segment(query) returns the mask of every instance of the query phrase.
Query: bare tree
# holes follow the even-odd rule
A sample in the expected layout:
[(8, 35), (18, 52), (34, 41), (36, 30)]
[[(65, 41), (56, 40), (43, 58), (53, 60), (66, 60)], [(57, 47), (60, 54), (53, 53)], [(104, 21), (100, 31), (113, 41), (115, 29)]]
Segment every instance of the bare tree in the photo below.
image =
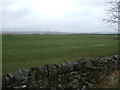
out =
[(105, 9), (108, 15), (109, 16), (102, 20), (113, 25), (114, 26), (116, 26), (116, 23), (118, 25), (117, 29), (119, 30), (120, 20), (120, 14), (119, 16), (120, 12), (120, 0), (116, 0), (108, 2), (107, 1), (108, 7)]

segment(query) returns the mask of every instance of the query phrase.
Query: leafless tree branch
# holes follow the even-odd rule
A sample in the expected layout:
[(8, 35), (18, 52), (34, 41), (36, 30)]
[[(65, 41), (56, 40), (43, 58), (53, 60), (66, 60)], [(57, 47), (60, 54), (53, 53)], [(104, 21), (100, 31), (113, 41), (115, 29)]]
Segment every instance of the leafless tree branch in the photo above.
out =
[(106, 9), (105, 9), (108, 15), (108, 19), (107, 17), (102, 20), (108, 23), (115, 24), (119, 24), (120, 22), (119, 23), (120, 19), (120, 0), (114, 0), (116, 1), (107, 2), (108, 6)]

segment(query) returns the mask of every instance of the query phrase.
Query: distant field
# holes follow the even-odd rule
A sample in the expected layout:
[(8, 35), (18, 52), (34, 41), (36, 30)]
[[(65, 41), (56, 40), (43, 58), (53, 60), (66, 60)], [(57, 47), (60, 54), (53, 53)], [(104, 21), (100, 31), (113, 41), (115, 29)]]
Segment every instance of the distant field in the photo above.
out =
[(117, 35), (107, 35), (83, 34), (79, 34), (77, 35), (3, 35), (2, 38), (2, 60), (3, 66), (2, 64), (3, 70), (3, 74), (10, 72), (12, 72), (22, 68), (29, 68), (33, 66), (40, 66), (46, 64), (59, 63), (57, 62), (67, 61), (78, 60), (83, 57), (92, 58), (100, 57), (105, 56), (117, 54), (118, 50), (118, 41), (112, 39), (118, 37)]

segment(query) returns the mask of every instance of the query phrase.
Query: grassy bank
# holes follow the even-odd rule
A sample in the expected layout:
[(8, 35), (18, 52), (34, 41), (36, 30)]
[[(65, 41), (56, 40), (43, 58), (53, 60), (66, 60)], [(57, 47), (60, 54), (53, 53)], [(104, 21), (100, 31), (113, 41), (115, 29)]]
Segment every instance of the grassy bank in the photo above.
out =
[(2, 38), (2, 52), (3, 74), (17, 70), (21, 68), (29, 68), (33, 66), (40, 66), (46, 64), (59, 63), (57, 62), (68, 61), (77, 60), (83, 57), (92, 58), (100, 57), (105, 56), (117, 54), (118, 50), (118, 42), (119, 41), (112, 39), (117, 37), (117, 35), (105, 35), (87, 34), (78, 35), (80, 34), (76, 35), (3, 35)]

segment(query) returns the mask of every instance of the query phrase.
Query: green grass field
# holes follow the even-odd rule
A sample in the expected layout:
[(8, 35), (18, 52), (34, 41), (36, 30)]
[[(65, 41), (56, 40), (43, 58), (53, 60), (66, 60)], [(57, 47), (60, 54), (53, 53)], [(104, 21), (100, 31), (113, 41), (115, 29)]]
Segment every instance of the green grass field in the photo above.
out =
[(117, 54), (118, 50), (118, 41), (111, 38), (115, 38), (119, 36), (115, 35), (100, 35), (90, 34), (92, 35), (86, 34), (79, 34), (77, 35), (3, 35), (2, 38), (2, 64), (3, 74), (10, 72), (12, 72), (22, 68), (29, 68), (33, 66), (40, 66), (46, 64), (58, 63), (60, 62), (67, 61), (71, 61), (78, 60), (83, 57), (90, 58), (94, 58), (99, 57), (112, 55)]

